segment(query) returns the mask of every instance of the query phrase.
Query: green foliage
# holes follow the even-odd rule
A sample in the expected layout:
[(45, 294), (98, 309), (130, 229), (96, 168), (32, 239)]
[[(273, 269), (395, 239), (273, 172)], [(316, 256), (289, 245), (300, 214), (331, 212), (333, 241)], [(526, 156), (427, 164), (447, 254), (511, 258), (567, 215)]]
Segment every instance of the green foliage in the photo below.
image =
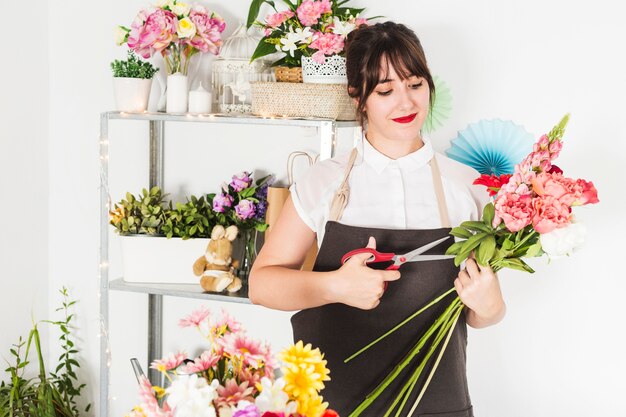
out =
[(540, 256), (543, 254), (538, 233), (534, 231), (531, 225), (515, 233), (509, 232), (502, 223), (496, 228), (492, 226), (495, 213), (493, 204), (486, 204), (481, 221), (467, 221), (452, 229), (450, 234), (460, 239), (449, 247), (445, 254), (455, 255), (454, 263), (458, 266), (473, 253), (478, 264), (484, 266), (489, 264), (495, 272), (505, 267), (530, 272), (535, 271), (520, 258)]
[(153, 187), (150, 191), (143, 189), (139, 198), (128, 192), (126, 198), (115, 204), (114, 210), (110, 211), (110, 223), (120, 235), (126, 235), (143, 234), (156, 236), (177, 237), (185, 239), (210, 237), (212, 227), (216, 224), (215, 215), (211, 209), (212, 201), (206, 195), (199, 198), (192, 195), (186, 203), (176, 203), (176, 208), (174, 209), (171, 202), (166, 202), (165, 197), (159, 187)]
[(206, 238), (210, 237), (212, 227), (215, 223), (215, 215), (212, 210), (212, 206), (205, 196), (198, 198), (192, 195), (186, 203), (176, 203), (176, 209), (166, 211), (165, 216), (165, 222), (162, 228), (162, 232), (169, 238), (176, 236), (184, 239), (195, 238)]
[[(63, 297), (62, 307), (56, 310), (64, 312), (64, 318), (60, 321), (42, 321), (58, 327), (61, 332), (60, 340), (63, 351), (55, 371), (47, 374), (45, 368), (38, 327), (38, 323), (34, 324), (26, 343), (20, 337), (18, 342), (9, 350), (15, 362), (5, 370), (10, 376), (9, 383), (0, 383), (0, 417), (76, 417), (80, 415), (76, 402), (86, 384), (79, 384), (75, 371), (80, 365), (75, 356), (78, 352), (71, 338), (71, 326), (74, 315), (68, 311), (77, 301), (70, 300), (66, 288), (60, 290)], [(37, 377), (30, 379), (24, 378), (24, 374), (29, 363), (28, 357), (34, 342), (39, 366), (39, 373)], [(92, 405), (88, 404), (84, 411), (88, 412)], [(22, 350), (26, 344), (24, 356), (22, 360)]]
[(113, 73), (113, 77), (117, 78), (122, 77), (130, 78), (151, 79), (159, 69), (154, 67), (150, 62), (143, 61), (130, 50), (129, 50), (127, 60), (114, 60), (110, 65)]

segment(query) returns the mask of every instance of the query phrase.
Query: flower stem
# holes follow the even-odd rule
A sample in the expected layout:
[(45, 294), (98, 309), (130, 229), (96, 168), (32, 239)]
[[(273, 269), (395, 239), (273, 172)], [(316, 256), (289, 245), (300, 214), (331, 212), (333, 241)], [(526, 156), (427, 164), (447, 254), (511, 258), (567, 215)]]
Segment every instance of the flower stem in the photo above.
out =
[(442, 326), (448, 324), (449, 319), (453, 312), (461, 303), (460, 299), (457, 296), (446, 309), (435, 321), (423, 336), (419, 339), (417, 343), (405, 357), (372, 392), (367, 395), (366, 398), (348, 417), (354, 417), (358, 416), (377, 399), (383, 391), (387, 388), (410, 362), (421, 350), (431, 336)]
[(394, 332), (427, 309), (437, 303), (455, 290), (455, 288), (451, 288), (451, 289), (447, 291), (433, 300), (425, 306), (401, 322), (393, 328), (352, 355), (343, 361), (345, 364), (355, 358), (368, 349), (380, 341)]

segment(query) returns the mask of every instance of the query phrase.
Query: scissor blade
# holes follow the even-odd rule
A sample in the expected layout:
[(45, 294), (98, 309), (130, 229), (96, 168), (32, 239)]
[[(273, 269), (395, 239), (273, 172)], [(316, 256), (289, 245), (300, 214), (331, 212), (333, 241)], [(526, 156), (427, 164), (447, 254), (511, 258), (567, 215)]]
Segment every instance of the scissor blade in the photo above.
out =
[(410, 252), (409, 252), (402, 256), (407, 259), (405, 260), (407, 261), (411, 261), (413, 257), (414, 257), (423, 253), (434, 247), (447, 240), (451, 237), (448, 236), (443, 238), (442, 238), (420, 247)]
[(431, 261), (436, 260), (448, 259), (455, 258), (455, 255), (416, 255), (411, 259), (407, 259), (407, 263), (408, 262)]

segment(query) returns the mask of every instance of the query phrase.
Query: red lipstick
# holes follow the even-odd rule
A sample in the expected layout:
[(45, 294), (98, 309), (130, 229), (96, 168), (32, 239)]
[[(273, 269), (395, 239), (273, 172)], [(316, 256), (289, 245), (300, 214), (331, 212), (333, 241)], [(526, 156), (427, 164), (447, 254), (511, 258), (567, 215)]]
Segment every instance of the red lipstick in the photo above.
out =
[(409, 123), (413, 121), (417, 115), (417, 113), (414, 113), (409, 115), (397, 118), (391, 119), (395, 122), (402, 123)]

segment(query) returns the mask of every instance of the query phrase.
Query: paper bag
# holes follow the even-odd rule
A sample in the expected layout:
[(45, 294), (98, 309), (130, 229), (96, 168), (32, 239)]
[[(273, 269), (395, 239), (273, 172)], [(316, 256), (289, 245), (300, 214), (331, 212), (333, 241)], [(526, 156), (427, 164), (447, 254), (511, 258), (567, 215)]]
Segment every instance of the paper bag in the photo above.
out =
[[(272, 227), (276, 222), (285, 203), (290, 195), (289, 188), (293, 183), (293, 169), (294, 161), (297, 157), (302, 156), (307, 158), (310, 166), (314, 163), (314, 159), (305, 152), (298, 151), (290, 154), (287, 163), (288, 187), (269, 187), (267, 196), (268, 206), (266, 213), (266, 222), (269, 226), (265, 233), (267, 238), (271, 233)], [(318, 250), (317, 239), (309, 250), (302, 266), (301, 270), (311, 271), (314, 265)]]

